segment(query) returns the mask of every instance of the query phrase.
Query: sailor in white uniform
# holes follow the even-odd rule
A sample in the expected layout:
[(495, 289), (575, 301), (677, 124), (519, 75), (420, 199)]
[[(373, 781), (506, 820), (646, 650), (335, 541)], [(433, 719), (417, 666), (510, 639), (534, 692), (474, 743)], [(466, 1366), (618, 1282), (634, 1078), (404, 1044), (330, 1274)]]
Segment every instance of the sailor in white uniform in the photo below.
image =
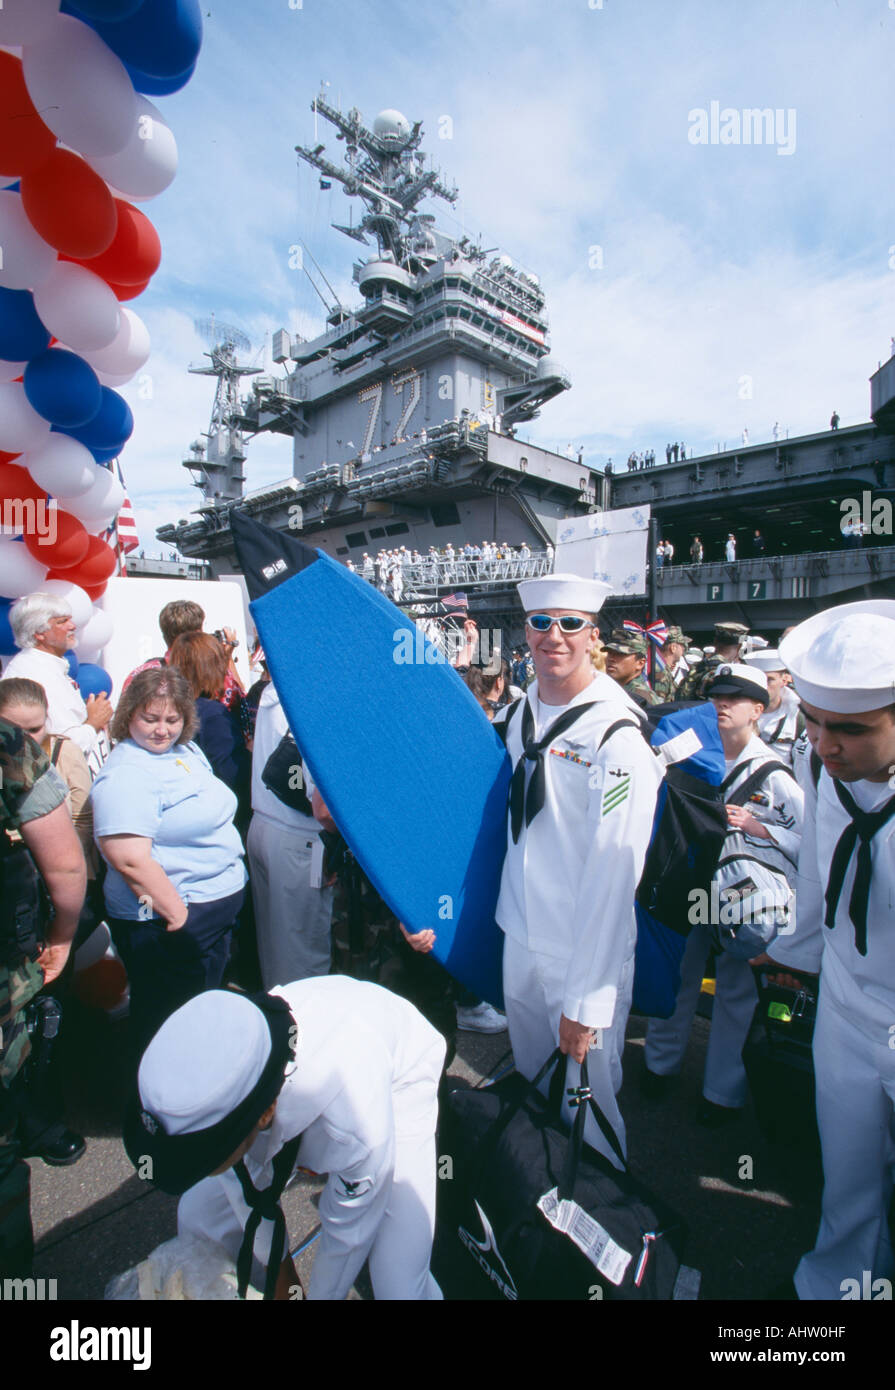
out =
[(786, 671), (778, 649), (766, 648), (746, 656), (743, 663), (765, 673), (768, 687), (768, 706), (758, 721), (758, 735), (774, 752), (781, 761), (793, 766), (793, 747), (801, 731), (801, 723), (798, 698), (786, 682)]
[(283, 1259), (285, 1230), (278, 1196), (297, 1164), (329, 1177), (319, 1202), (322, 1231), (311, 1275), (309, 1298), (343, 1300), (367, 1258), (375, 1296), (381, 1300), (439, 1299), (441, 1291), (429, 1271), (435, 1211), (437, 1089), (445, 1052), (444, 1040), (409, 1003), (384, 988), (338, 976), (297, 981), (258, 997), (217, 990), (199, 994), (167, 1019), (148, 1046), (138, 1071), (139, 1102), (126, 1124), (125, 1143), (133, 1163), (152, 1159), (152, 1178), (165, 1192), (183, 1193), (178, 1210), (178, 1232), (199, 1234), (224, 1246), (237, 1261), (237, 1270), (272, 1296), (287, 1297), (292, 1263)]
[[(774, 911), (763, 913), (787, 930), (801, 838), (804, 796), (797, 782), (755, 732), (759, 711), (768, 697), (765, 673), (748, 663), (721, 666), (705, 692), (717, 710), (726, 763), (724, 788), (730, 827), (721, 852), (716, 881), (720, 884), (759, 884), (762, 893), (773, 900)], [(731, 1118), (748, 1100), (748, 1082), (741, 1054), (759, 998), (749, 960), (724, 949), (716, 957), (716, 982), (710, 1037), (706, 1060), (700, 1121), (713, 1127)], [(643, 1089), (653, 1097), (662, 1093), (664, 1080), (681, 1069), (710, 947), (724, 942), (723, 924), (735, 915), (718, 892), (716, 907), (710, 898), (707, 912), (696, 912), (681, 965), (681, 982), (675, 1012), (670, 1019), (650, 1019), (645, 1044), (646, 1075)], [(729, 804), (729, 799), (763, 764), (780, 765), (770, 772), (743, 805)]]
[(801, 1299), (839, 1299), (895, 1275), (887, 1222), (895, 1156), (895, 601), (874, 600), (831, 608), (799, 624), (780, 645), (801, 701), (808, 734), (823, 764), (815, 793), (807, 796), (808, 811), (799, 869), (796, 934), (778, 938), (769, 949), (771, 957), (788, 971), (821, 972), (813, 1050), (825, 1184), (820, 1227), (815, 1248), (801, 1259), (793, 1281)]
[[(635, 941), (634, 897), (649, 840), (662, 766), (640, 733), (641, 712), (618, 684), (592, 667), (589, 653), (599, 637), (594, 618), (609, 590), (600, 582), (558, 573), (517, 585), (527, 617), (527, 637), (537, 676), (521, 702), (497, 713), (495, 727), (506, 725), (506, 742), (514, 769), (508, 821), (508, 841), (496, 917), (504, 934), (504, 989), (510, 1038), (517, 1068), (531, 1080), (557, 1045), (570, 1057), (567, 1086), (578, 1086), (578, 1065), (586, 1055), (590, 1088), (624, 1147), (624, 1127), (615, 1097), (621, 1082), (621, 1056), (632, 991)], [(617, 1163), (590, 1113), (584, 1137)], [(624, 725), (602, 740), (619, 720)]]

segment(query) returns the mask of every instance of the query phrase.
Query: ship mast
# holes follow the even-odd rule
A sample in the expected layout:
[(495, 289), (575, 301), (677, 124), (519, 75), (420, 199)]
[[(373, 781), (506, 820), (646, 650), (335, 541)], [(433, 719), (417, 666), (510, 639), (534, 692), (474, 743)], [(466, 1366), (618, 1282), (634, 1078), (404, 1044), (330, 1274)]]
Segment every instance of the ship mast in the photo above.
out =
[(194, 474), (193, 485), (203, 491), (204, 503), (200, 510), (212, 510), (242, 497), (244, 478), (242, 467), (245, 460), (244, 442), (240, 424), (242, 406), (239, 393), (240, 378), (261, 372), (263, 367), (240, 365), (236, 352), (249, 352), (251, 344), (247, 336), (238, 329), (215, 320), (213, 316), (195, 322), (196, 329), (210, 343), (211, 351), (204, 353), (211, 365), (189, 366), (190, 374), (216, 377), (217, 382), (209, 427), (205, 434), (207, 446), (198, 440), (191, 445), (189, 458), (183, 460), (183, 466)]
[(312, 148), (297, 145), (296, 154), (320, 172), (322, 185), (327, 180), (337, 180), (348, 195), (362, 199), (367, 211), (357, 227), (332, 224), (339, 231), (367, 245), (367, 234), (375, 238), (380, 253), (413, 273), (422, 267), (421, 252), (425, 251), (426, 239), (417, 207), (425, 196), (437, 196), (453, 204), (459, 196), (456, 186), (447, 187), (436, 168), (426, 168), (426, 160), (419, 148), (422, 138), (422, 124), (419, 120), (412, 125), (397, 111), (383, 111), (376, 119), (372, 130), (364, 125), (359, 111), (354, 107), (345, 115), (329, 104), (322, 93), (312, 102), (312, 110), (336, 127), (338, 139), (345, 141), (344, 168), (325, 158), (323, 143)]

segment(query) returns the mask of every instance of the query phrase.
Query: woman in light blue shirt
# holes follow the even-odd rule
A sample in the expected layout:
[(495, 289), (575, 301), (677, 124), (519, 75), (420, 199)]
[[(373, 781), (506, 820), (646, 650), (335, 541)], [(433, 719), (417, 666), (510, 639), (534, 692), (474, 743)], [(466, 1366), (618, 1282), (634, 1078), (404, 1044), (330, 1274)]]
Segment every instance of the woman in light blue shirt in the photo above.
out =
[(192, 739), (199, 723), (185, 678), (169, 667), (139, 672), (122, 695), (109, 730), (116, 746), (94, 782), (91, 794), (96, 842), (108, 866), (104, 889), (108, 923), (130, 977), (132, 1031), (140, 1052), (168, 1014), (202, 989), (219, 987), (228, 958), (231, 933), (243, 900), (246, 873), (242, 860), (243, 846), (233, 823), (237, 797), (212, 772), (209, 763)]

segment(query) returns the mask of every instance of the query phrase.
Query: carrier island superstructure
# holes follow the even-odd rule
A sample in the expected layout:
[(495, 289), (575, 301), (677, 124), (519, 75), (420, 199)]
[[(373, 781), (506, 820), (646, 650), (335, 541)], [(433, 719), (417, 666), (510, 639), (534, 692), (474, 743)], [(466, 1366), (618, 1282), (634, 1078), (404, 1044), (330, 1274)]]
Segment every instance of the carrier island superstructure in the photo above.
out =
[[(333, 126), (344, 153), (340, 164), (327, 157), (324, 144), (296, 147), (298, 157), (316, 170), (323, 188), (336, 182), (363, 205), (364, 215), (354, 225), (332, 224), (368, 251), (353, 267), (359, 301), (351, 308), (329, 303), (325, 332), (307, 342), (282, 330), (274, 335), (271, 355), (284, 374), (252, 376), (250, 393), (240, 397), (238, 345), (223, 336), (209, 355), (219, 383), (207, 445), (196, 444), (184, 462), (202, 495), (197, 520), (160, 528), (159, 537), (188, 556), (208, 559), (213, 575), (234, 568), (228, 513), (235, 503), (275, 527), (288, 527), (336, 558), (360, 563), (363, 553), (406, 546), (409, 551), (492, 540), (543, 552), (563, 518), (602, 507), (604, 478), (575, 458), (517, 440), (515, 431), (572, 384), (569, 375), (549, 354), (545, 296), (536, 276), (467, 238), (439, 230), (434, 215), (419, 210), (426, 198), (454, 204), (458, 190), (447, 186), (421, 150), (422, 129), (395, 110), (382, 111), (368, 128), (355, 108), (344, 115), (320, 95), (313, 104), (315, 115)], [(293, 440), (293, 476), (272, 487), (244, 492), (245, 440), (261, 431), (281, 432)]]
[[(794, 438), (785, 437), (670, 463), (646, 472), (612, 472), (584, 461), (570, 448), (563, 455), (523, 441), (516, 432), (572, 384), (569, 375), (549, 354), (545, 297), (537, 277), (467, 238), (443, 231), (421, 206), (427, 197), (451, 205), (457, 197), (421, 152), (422, 127), (387, 109), (367, 128), (356, 110), (343, 114), (320, 95), (312, 105), (316, 120), (331, 124), (344, 155), (337, 165), (321, 143), (296, 149), (325, 187), (337, 183), (364, 207), (360, 221), (332, 225), (367, 251), (354, 265), (357, 303), (346, 309), (327, 284), (326, 330), (309, 342), (278, 331), (271, 354), (282, 374), (266, 375), (240, 362), (241, 336), (218, 324), (203, 373), (218, 379), (211, 425), (184, 461), (201, 495), (196, 518), (160, 528), (158, 536), (214, 577), (236, 568), (228, 515), (235, 505), (278, 528), (288, 527), (335, 558), (356, 563), (382, 549), (439, 550), (487, 540), (531, 548), (532, 560), (488, 567), (440, 564), (436, 585), (408, 570), (403, 602), (435, 600), (453, 588), (467, 589), (474, 614), (506, 629), (520, 629), (515, 580), (544, 569), (563, 519), (592, 511), (649, 505), (661, 535), (675, 543), (675, 563), (657, 572), (657, 613), (693, 633), (708, 633), (718, 613), (776, 631), (833, 602), (891, 593), (895, 577), (892, 525), (867, 524), (861, 549), (844, 549), (839, 525), (845, 505), (893, 509), (895, 482), (895, 354), (872, 378), (871, 422)], [(246, 442), (263, 430), (285, 434), (293, 441), (292, 475), (276, 485), (245, 492)], [(646, 595), (606, 602), (607, 619), (644, 616)], [(695, 533), (706, 543), (705, 564), (686, 563)], [(724, 539), (734, 529), (740, 546), (735, 563), (724, 560)], [(765, 540), (762, 554), (750, 542), (759, 528)]]

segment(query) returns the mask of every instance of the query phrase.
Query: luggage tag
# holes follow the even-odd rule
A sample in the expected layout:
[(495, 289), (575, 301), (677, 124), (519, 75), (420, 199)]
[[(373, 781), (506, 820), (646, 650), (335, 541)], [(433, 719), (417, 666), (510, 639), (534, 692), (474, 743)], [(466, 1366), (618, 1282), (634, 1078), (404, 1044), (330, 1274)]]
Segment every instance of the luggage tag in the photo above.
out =
[(310, 866), (310, 876), (309, 881), (312, 888), (323, 888), (323, 874), (324, 846), (321, 837), (317, 834), (312, 843)]

